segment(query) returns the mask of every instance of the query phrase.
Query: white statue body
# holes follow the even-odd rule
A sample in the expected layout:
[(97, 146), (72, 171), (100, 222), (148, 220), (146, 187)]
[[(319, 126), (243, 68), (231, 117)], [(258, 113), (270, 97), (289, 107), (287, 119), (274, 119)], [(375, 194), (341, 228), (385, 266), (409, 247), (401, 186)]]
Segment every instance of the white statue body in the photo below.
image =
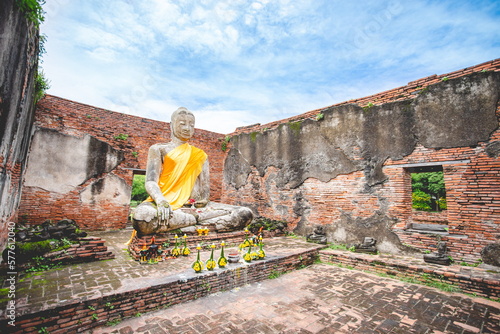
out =
[[(248, 208), (213, 202), (209, 200), (210, 195), (209, 164), (208, 159), (203, 151), (187, 144), (194, 134), (195, 116), (185, 108), (179, 108), (171, 116), (171, 142), (152, 145), (149, 150), (146, 169), (146, 177), (145, 188), (150, 197), (147, 201), (140, 204), (133, 212), (133, 225), (139, 235), (148, 235), (165, 232), (180, 228), (185, 231), (194, 230), (196, 224), (217, 231), (227, 231), (241, 229), (251, 222), (253, 215), (252, 211)], [(188, 146), (200, 156), (196, 163), (198, 170), (186, 179), (195, 179), (193, 184), (186, 182), (186, 186), (179, 186), (176, 193), (183, 193), (173, 206), (167, 197), (173, 198), (171, 194), (165, 189), (166, 185), (161, 186), (164, 175), (176, 174), (177, 166), (182, 164), (176, 162), (169, 165), (164, 164), (166, 159), (170, 159), (170, 154)], [(166, 165), (175, 171), (164, 170)], [(183, 202), (188, 194), (188, 203)]]

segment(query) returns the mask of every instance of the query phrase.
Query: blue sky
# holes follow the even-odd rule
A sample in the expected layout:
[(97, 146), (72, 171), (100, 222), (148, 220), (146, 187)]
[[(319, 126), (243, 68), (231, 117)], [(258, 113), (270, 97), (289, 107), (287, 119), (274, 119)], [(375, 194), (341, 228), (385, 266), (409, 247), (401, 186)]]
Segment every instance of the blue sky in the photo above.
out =
[(500, 57), (500, 1), (421, 1), (257, 0), (253, 1), (239, 0), (48, 0), (44, 7), (46, 17), (40, 31), (47, 36), (42, 67), (51, 85), (50, 94), (103, 108), (157, 120), (170, 121), (170, 114), (181, 105), (195, 112), (197, 128), (228, 134), (239, 126), (275, 121), (311, 110), (405, 85), (411, 81), (434, 74), (446, 73)]

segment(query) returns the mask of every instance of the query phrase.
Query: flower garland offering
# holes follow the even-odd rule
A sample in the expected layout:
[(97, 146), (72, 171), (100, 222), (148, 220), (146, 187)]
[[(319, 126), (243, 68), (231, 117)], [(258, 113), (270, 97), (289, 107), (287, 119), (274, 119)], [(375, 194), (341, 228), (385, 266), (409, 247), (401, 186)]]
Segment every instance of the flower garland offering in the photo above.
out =
[(260, 235), (259, 240), (259, 250), (257, 254), (258, 254), (258, 259), (262, 259), (265, 258), (266, 254), (264, 250), (263, 249), (263, 240), (262, 235)]
[(197, 226), (196, 231), (198, 234), (198, 236), (208, 235), (209, 233), (209, 229), (206, 227), (198, 227)]
[(192, 265), (193, 270), (197, 273), (199, 273), (204, 269), (204, 265), (202, 261), (200, 259), (200, 253), (201, 247), (198, 243), (198, 245), (196, 248), (198, 252), (197, 253), (197, 259)]
[(250, 246), (249, 245), (248, 250), (243, 256), (243, 259), (247, 262), (251, 262), (252, 260), (252, 255), (251, 251), (252, 247)]
[(224, 268), (227, 265), (228, 261), (224, 254), (224, 249), (225, 243), (223, 240), (221, 243), (221, 251), (220, 256), (217, 262), (217, 263), (220, 268)]
[(239, 245), (239, 248), (242, 249), (248, 247), (252, 245), (252, 242), (249, 240), (248, 235), (249, 230), (246, 227), (244, 231), (246, 234), (244, 242)]
[(188, 256), (191, 252), (189, 248), (187, 246), (187, 236), (185, 233), (183, 237), (184, 239), (184, 246), (182, 250), (182, 255), (184, 256)]
[(259, 258), (258, 254), (256, 253), (258, 252), (253, 251), (250, 253), (252, 260), (258, 260)]
[(178, 257), (181, 253), (181, 249), (179, 248), (178, 241), (178, 236), (179, 235), (175, 234), (174, 239), (175, 239), (175, 243), (174, 247), (171, 251), (171, 255), (174, 257)]
[(214, 252), (215, 244), (212, 244), (210, 247), (212, 248), (210, 257), (206, 262), (206, 266), (207, 270), (211, 271), (215, 269), (216, 265), (216, 263), (213, 257)]

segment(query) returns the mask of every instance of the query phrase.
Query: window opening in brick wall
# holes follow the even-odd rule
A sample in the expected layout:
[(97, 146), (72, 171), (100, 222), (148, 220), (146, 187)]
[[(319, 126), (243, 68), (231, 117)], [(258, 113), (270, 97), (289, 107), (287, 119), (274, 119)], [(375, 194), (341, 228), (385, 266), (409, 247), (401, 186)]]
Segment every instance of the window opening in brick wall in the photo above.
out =
[(447, 206), (446, 199), (446, 192), (444, 180), (443, 168), (440, 166), (430, 166), (414, 167), (408, 168), (411, 175), (412, 195), (412, 208), (419, 211), (423, 211), (434, 212), (446, 210)]
[(130, 205), (131, 208), (135, 208), (136, 206), (142, 202), (149, 196), (146, 191), (145, 186), (145, 174), (140, 172), (134, 171), (132, 186), (131, 198)]

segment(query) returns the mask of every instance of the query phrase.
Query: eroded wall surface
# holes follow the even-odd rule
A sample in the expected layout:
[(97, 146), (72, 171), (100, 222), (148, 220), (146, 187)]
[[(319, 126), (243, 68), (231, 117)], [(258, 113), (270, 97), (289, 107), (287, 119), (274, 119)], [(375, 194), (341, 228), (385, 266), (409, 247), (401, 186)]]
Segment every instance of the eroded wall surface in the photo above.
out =
[(27, 21), (15, 4), (15, 0), (3, 0), (0, 9), (0, 143), (0, 252), (4, 248), (7, 238), (7, 223), (13, 219), (17, 210), (21, 194), (22, 179), (25, 171), (25, 161), (32, 134), (34, 111), (33, 95), (34, 91), (34, 79), (37, 70), (38, 56), (38, 29), (31, 23)]
[(408, 243), (421, 248), (429, 248), (437, 239), (406, 232), (410, 222), (422, 222), (411, 208), (411, 184), (408, 167), (427, 164), (443, 166), (447, 191), (448, 209), (435, 220), (447, 224), (449, 231), (443, 238), (457, 257), (477, 257), (481, 248), (489, 243), (496, 242), (500, 236), (500, 167), (498, 151), (500, 137), (498, 107), (500, 93), (500, 72), (486, 71), (428, 85), (418, 91), (414, 98), (362, 107), (355, 104), (345, 104), (322, 109), (323, 119), (317, 120), (313, 114), (308, 118), (282, 123), (269, 129), (237, 134), (231, 138), (231, 149), (225, 162), (224, 175), (225, 187), (224, 200), (251, 207), (258, 215), (289, 221), (295, 233), (307, 236), (316, 225), (325, 225), (329, 241), (350, 244), (361, 243), (365, 236), (376, 237), (379, 250), (389, 252), (411, 251), (402, 243)]

